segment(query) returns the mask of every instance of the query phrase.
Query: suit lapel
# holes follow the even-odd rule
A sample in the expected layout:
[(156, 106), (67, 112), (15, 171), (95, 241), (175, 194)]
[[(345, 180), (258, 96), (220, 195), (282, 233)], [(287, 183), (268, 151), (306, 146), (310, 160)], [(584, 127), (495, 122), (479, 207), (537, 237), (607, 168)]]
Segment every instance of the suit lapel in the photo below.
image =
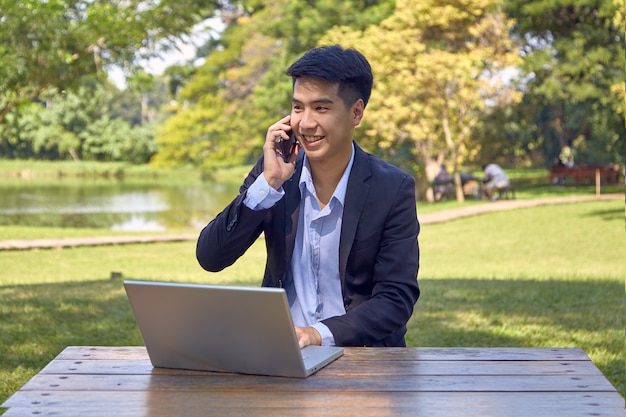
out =
[[(365, 181), (371, 174), (368, 155), (355, 143), (355, 156), (347, 187), (342, 222), (342, 226), (339, 249), (339, 270), (342, 283), (342, 290), (344, 290), (347, 261), (355, 236), (359, 220), (366, 202), (370, 187)], [(283, 273), (289, 268), (294, 248), (301, 198), (299, 188), (299, 181), (302, 170), (303, 159), (301, 155), (298, 159), (296, 169), (292, 178), (283, 185), (287, 198), (285, 202), (285, 208), (284, 227), (286, 263), (281, 269)]]
[(339, 250), (339, 270), (342, 283), (342, 290), (345, 283), (345, 275), (348, 257), (355, 237), (357, 226), (367, 199), (370, 187), (365, 180), (371, 176), (371, 172), (369, 164), (369, 159), (366, 153), (355, 144), (355, 156), (347, 187), (342, 222), (342, 226)]

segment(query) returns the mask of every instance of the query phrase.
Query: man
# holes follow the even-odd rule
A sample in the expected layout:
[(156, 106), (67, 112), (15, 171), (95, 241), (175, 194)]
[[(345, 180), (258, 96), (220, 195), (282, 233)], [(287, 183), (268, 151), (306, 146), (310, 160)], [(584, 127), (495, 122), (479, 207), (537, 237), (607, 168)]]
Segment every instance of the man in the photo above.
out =
[[(263, 154), (244, 181), (239, 194), (200, 234), (197, 245), (197, 258), (202, 267), (210, 271), (219, 271), (235, 262), (263, 232), (268, 256), (262, 286), (285, 288), (300, 345), (377, 346), (405, 346), (406, 326), (420, 293), (417, 281), (419, 258), (418, 242), (419, 226), (416, 214), (415, 183), (409, 175), (361, 150), (353, 140), (354, 128), (360, 124), (370, 95), (373, 80), (369, 63), (358, 51), (337, 46), (327, 46), (308, 51), (286, 71), (293, 79), (292, 113), (269, 127), (263, 148)], [(287, 138), (291, 129), (300, 143), (288, 162), (284, 162), (279, 140)]]
[(510, 180), (499, 165), (493, 163), (487, 164), (482, 167), (484, 175), (483, 179), (484, 187), (484, 191), (487, 198), (492, 201), (496, 200), (495, 192), (499, 190), (503, 190), (510, 186)]

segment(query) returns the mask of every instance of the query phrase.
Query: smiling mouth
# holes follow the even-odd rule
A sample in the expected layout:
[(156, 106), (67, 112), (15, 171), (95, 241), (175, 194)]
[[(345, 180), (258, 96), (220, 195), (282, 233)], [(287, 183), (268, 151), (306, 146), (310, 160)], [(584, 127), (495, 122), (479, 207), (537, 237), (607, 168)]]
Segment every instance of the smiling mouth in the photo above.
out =
[(324, 136), (314, 136), (302, 135), (302, 138), (308, 143), (314, 143), (322, 140), (326, 137)]

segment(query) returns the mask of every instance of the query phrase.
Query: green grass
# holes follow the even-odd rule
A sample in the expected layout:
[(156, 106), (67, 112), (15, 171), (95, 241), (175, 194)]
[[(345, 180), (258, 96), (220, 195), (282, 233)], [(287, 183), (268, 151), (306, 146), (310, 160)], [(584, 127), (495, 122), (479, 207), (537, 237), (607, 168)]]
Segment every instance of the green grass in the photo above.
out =
[[(624, 263), (624, 206), (621, 200), (538, 207), (494, 213), (422, 227), (420, 283), (422, 294), (409, 325), (407, 340), (410, 346), (491, 346), (578, 347), (584, 349), (594, 362), (624, 396)], [(58, 250), (40, 250), (0, 253), (0, 403), (17, 390), (68, 345), (142, 345), (120, 279), (110, 279), (112, 271), (122, 272), (124, 278), (258, 285), (264, 270), (264, 241), (257, 241), (243, 259), (225, 271), (215, 274), (205, 272), (197, 265), (194, 254), (195, 242), (89, 247)], [(0, 236), (34, 235), (46, 232), (0, 228)], [(56, 229), (59, 233), (80, 234), (79, 230)]]
[(40, 161), (0, 159), (0, 178), (5, 185), (13, 183), (17, 185), (22, 181), (30, 180), (55, 182), (62, 178), (66, 182), (90, 180), (95, 181), (109, 181), (122, 179), (126, 182), (140, 181), (142, 184), (151, 181), (157, 181), (161, 184), (171, 184), (195, 182), (206, 180), (223, 182), (234, 182), (239, 185), (252, 166), (246, 165), (231, 167), (224, 167), (209, 173), (203, 173), (197, 168), (191, 166), (172, 169), (159, 169), (146, 164), (135, 165), (123, 162), (73, 161)]
[[(171, 177), (169, 171), (156, 169), (146, 165), (135, 165), (127, 163), (117, 162), (77, 161), (42, 161), (16, 160), (0, 159), (0, 177), (29, 179), (34, 178), (64, 178), (68, 177), (89, 178), (118, 178), (127, 176), (147, 179), (161, 177)], [(177, 171), (179, 177), (182, 173), (187, 173), (189, 178), (198, 177), (198, 171), (194, 169), (181, 169)]]
[(423, 226), (420, 240), (421, 256), (420, 283), (422, 294), (409, 325), (408, 343), (415, 346), (516, 346), (539, 347), (578, 347), (583, 349), (624, 397), (626, 390), (624, 379), (624, 230), (624, 200), (558, 205), (499, 212), (437, 224)]

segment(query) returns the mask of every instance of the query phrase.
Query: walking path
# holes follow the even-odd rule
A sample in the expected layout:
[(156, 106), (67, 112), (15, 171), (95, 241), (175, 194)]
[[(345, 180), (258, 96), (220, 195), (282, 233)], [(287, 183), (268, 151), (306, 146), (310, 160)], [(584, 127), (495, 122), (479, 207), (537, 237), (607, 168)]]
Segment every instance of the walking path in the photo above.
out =
[(591, 201), (625, 199), (625, 194), (604, 194), (604, 195), (556, 197), (524, 200), (502, 200), (487, 204), (474, 205), (436, 212), (423, 214), (419, 215), (419, 206), (418, 209), (418, 217), (421, 224), (431, 224), (443, 222), (471, 216), (485, 214), (490, 212), (548, 205)]
[(111, 245), (126, 244), (169, 242), (195, 240), (199, 236), (196, 234), (190, 235), (148, 235), (126, 236), (81, 237), (72, 238), (40, 239), (8, 240), (0, 241), (0, 251), (5, 250), (47, 249), (83, 246)]
[[(485, 214), (490, 212), (546, 205), (583, 202), (588, 201), (624, 199), (624, 194), (608, 194), (597, 196), (582, 196), (560, 197), (524, 200), (503, 200), (487, 204), (474, 205), (430, 213), (418, 214), (419, 220), (422, 225), (439, 223), (466, 217)], [(0, 241), (0, 251), (8, 250), (46, 249), (85, 246), (110, 245), (167, 242), (197, 240), (197, 234), (185, 234), (183, 235), (148, 235), (126, 236), (86, 237), (49, 239), (8, 240)]]

